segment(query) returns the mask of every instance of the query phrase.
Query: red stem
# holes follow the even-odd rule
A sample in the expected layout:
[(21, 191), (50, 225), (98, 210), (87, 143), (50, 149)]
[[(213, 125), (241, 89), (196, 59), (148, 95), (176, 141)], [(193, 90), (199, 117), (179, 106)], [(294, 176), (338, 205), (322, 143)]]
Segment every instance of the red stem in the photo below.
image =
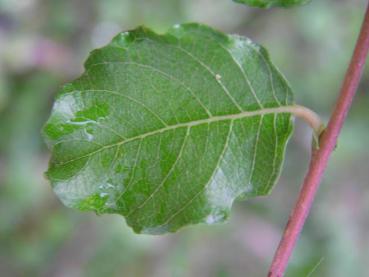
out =
[(268, 276), (271, 277), (283, 277), (288, 262), (312, 205), (330, 156), (336, 145), (337, 139), (344, 122), (359, 84), (368, 52), (369, 46), (369, 7), (368, 5), (365, 16), (352, 58), (344, 79), (337, 102), (327, 127), (321, 137), (318, 150), (313, 150), (311, 161), (295, 206), (290, 216), (283, 235), (271, 265)]

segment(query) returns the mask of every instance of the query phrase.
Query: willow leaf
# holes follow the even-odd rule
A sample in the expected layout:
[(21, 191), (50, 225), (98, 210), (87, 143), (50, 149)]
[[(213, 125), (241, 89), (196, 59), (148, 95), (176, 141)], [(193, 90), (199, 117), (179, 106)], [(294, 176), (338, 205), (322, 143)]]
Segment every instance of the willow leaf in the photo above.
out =
[(175, 231), (182, 226), (203, 222), (209, 224), (223, 221), (228, 217), (234, 199), (268, 194), (279, 176), (286, 146), (293, 127), (288, 107), (293, 103), (293, 97), (287, 82), (271, 63), (266, 50), (244, 37), (223, 34), (206, 26), (197, 24), (174, 25), (165, 35), (159, 35), (144, 27), (118, 34), (107, 46), (93, 51), (85, 64), (85, 73), (78, 79), (63, 87), (57, 97), (50, 117), (43, 130), (45, 139), (52, 152), (49, 168), (46, 174), (56, 194), (66, 206), (98, 213), (114, 213), (123, 215), (128, 223), (136, 232), (156, 234)]

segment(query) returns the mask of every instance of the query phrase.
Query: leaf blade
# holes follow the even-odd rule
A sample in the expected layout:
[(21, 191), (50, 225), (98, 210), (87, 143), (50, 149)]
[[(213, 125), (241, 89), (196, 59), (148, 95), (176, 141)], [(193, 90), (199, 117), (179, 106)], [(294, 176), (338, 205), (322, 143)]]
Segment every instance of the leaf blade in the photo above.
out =
[(45, 138), (53, 153), (47, 175), (57, 195), (67, 206), (104, 213), (119, 213), (126, 217), (127, 222), (136, 232), (155, 233), (174, 231), (185, 225), (202, 222), (213, 223), (227, 218), (234, 199), (244, 195), (248, 197), (267, 194), (276, 181), (280, 171), (287, 141), (292, 131), (291, 115), (285, 111), (283, 107), (293, 103), (291, 90), (283, 77), (271, 63), (266, 50), (247, 39), (237, 36), (227, 36), (206, 26), (195, 24), (175, 26), (164, 35), (158, 35), (147, 29), (141, 28), (119, 35), (106, 47), (93, 51), (85, 64), (86, 71), (80, 78), (65, 86), (57, 98), (51, 116), (44, 129)]

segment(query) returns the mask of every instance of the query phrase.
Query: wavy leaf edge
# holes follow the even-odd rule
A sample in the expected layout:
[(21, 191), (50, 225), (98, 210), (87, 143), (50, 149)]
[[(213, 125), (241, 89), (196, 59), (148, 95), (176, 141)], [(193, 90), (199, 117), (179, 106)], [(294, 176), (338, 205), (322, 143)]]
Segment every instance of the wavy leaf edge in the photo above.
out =
[[(239, 193), (231, 199), (226, 208), (216, 212), (210, 211), (207, 215), (200, 218), (193, 219), (188, 220), (183, 224), (173, 226), (166, 224), (158, 224), (155, 226), (139, 226), (125, 214), (107, 209), (103, 210), (95, 209), (99, 204), (106, 204), (104, 197), (101, 197), (102, 193), (94, 193), (82, 201), (72, 202), (62, 189), (58, 189), (58, 181), (53, 174), (53, 167), (63, 165), (55, 159), (55, 146), (52, 131), (50, 131), (51, 122), (55, 117), (61, 107), (58, 103), (63, 103), (63, 98), (68, 96), (71, 91), (75, 91), (75, 83), (82, 79), (91, 66), (95, 64), (95, 58), (100, 55), (101, 51), (111, 46), (116, 47), (129, 46), (134, 41), (137, 34), (157, 37), (159, 40), (168, 41), (180, 39), (183, 32), (184, 36), (187, 31), (199, 28), (211, 33), (212, 35), (219, 36), (220, 40), (233, 41), (240, 39), (248, 42), (250, 46), (255, 48), (260, 52), (268, 66), (273, 66), (274, 73), (287, 88), (287, 95), (291, 93), (288, 83), (278, 70), (271, 62), (267, 51), (261, 46), (244, 37), (236, 35), (226, 35), (202, 24), (192, 23), (186, 23), (188, 24), (176, 25), (163, 35), (156, 34), (149, 29), (142, 26), (134, 30), (120, 33), (106, 46), (92, 51), (85, 63), (85, 71), (81, 77), (64, 86), (61, 92), (57, 95), (51, 116), (43, 129), (43, 135), (49, 148), (53, 153), (46, 176), (50, 181), (56, 193), (65, 205), (82, 210), (93, 210), (97, 213), (116, 213), (121, 214), (125, 217), (127, 222), (137, 233), (160, 234), (168, 232), (174, 232), (183, 226), (200, 223), (206, 223), (210, 224), (225, 221), (228, 217), (234, 200), (237, 199), (269, 194), (272, 188), (278, 180), (281, 170), (285, 154), (285, 148), (293, 130), (292, 117), (293, 110), (295, 106), (292, 100), (290, 105), (279, 107), (266, 108), (262, 110), (244, 111), (238, 114), (218, 115), (210, 119), (201, 119), (190, 122), (167, 127), (133, 137), (129, 140), (123, 141), (114, 144), (103, 146), (106, 148), (117, 146), (139, 138), (142, 139), (153, 134), (160, 133), (174, 129), (187, 127), (187, 132), (191, 127), (205, 123), (209, 124), (215, 122), (226, 120), (232, 120), (228, 132), (231, 133), (234, 121), (248, 117), (260, 116), (260, 122), (263, 122), (263, 115), (270, 114), (283, 114), (287, 116), (285, 120), (289, 122), (286, 126), (286, 132), (283, 138), (281, 153), (279, 157), (281, 161), (275, 173), (274, 180), (269, 188), (261, 193), (250, 193), (246, 191)], [(214, 169), (212, 177), (219, 168), (218, 164)], [(224, 153), (220, 155), (219, 160), (221, 162)], [(218, 74), (214, 77), (218, 80)], [(229, 139), (229, 133), (226, 138)]]

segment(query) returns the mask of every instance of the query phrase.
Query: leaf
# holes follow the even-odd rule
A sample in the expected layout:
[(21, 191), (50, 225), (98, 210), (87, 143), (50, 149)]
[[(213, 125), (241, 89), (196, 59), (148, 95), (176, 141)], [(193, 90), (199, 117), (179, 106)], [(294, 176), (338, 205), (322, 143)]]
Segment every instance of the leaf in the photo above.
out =
[(302, 5), (307, 3), (311, 1), (309, 0), (232, 0), (235, 2), (249, 5), (250, 6), (262, 8), (279, 7), (288, 7), (298, 5)]
[(203, 222), (212, 223), (224, 221), (228, 217), (234, 199), (268, 194), (279, 176), (287, 142), (292, 131), (291, 115), (284, 107), (293, 103), (291, 90), (283, 77), (271, 63), (266, 50), (244, 37), (223, 34), (206, 26), (197, 24), (174, 25), (165, 35), (159, 35), (143, 27), (117, 35), (110, 44), (92, 52), (85, 64), (86, 71), (80, 78), (65, 86), (58, 95), (50, 117), (44, 128), (44, 136), (52, 153), (47, 176), (55, 192), (65, 205), (79, 209), (99, 213), (115, 213), (123, 215), (136, 232), (156, 234), (175, 231), (182, 226)]

